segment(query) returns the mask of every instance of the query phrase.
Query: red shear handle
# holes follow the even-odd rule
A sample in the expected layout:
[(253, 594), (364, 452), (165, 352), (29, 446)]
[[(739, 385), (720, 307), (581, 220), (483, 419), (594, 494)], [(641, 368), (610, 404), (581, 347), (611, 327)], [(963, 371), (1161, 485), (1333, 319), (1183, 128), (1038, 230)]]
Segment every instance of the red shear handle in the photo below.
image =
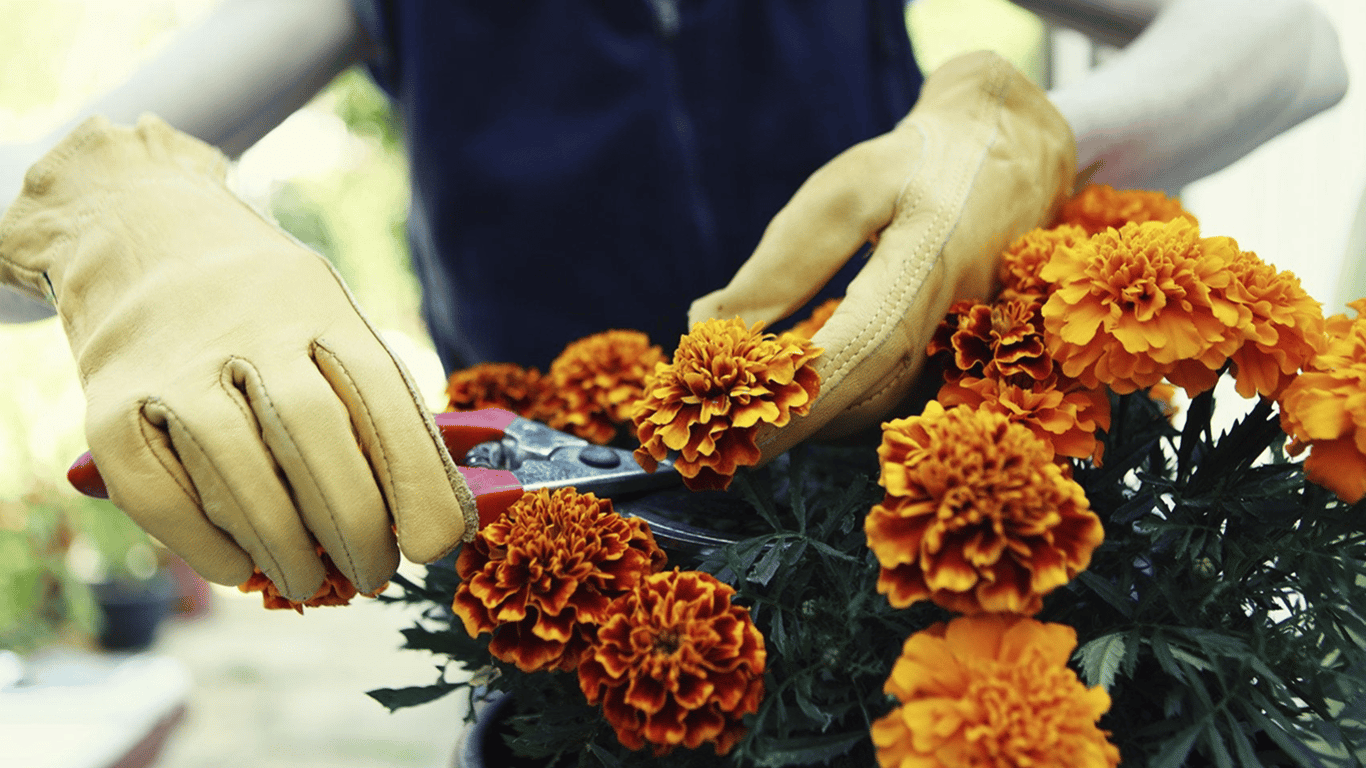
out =
[(519, 481), (511, 471), (481, 468), (457, 467), (475, 498), (480, 529), (501, 517), (511, 505), (523, 496), (524, 490)]
[(93, 462), (91, 455), (88, 451), (77, 458), (67, 472), (68, 481), (79, 492), (87, 496), (104, 499), (108, 499), (108, 490), (102, 477)]
[(480, 410), (461, 412), (446, 412), (434, 414), (434, 418), (449, 452), (454, 460), (459, 462), (471, 448), (481, 443), (500, 440), (508, 426), (519, 417), (513, 412), (498, 408), (486, 408)]

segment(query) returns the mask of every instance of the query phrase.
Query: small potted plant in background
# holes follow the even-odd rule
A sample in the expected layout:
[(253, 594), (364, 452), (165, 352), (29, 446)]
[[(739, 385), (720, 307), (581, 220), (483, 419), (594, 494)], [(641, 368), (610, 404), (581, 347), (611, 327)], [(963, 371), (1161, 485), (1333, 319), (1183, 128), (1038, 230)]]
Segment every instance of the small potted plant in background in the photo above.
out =
[(18, 499), (0, 501), (0, 648), (21, 652), (29, 652), (63, 639), (92, 637), (99, 623), (99, 613), (90, 586), (73, 572), (68, 563), (68, 556), (74, 533), (70, 513), (63, 505), (51, 503), (52, 489), (35, 489)]
[(107, 651), (137, 651), (152, 644), (158, 624), (176, 605), (181, 589), (158, 546), (133, 522), (107, 502), (83, 497), (52, 485), (36, 483), (16, 501), (0, 502), (0, 646), (29, 652), (56, 643), (84, 644), (94, 642)]

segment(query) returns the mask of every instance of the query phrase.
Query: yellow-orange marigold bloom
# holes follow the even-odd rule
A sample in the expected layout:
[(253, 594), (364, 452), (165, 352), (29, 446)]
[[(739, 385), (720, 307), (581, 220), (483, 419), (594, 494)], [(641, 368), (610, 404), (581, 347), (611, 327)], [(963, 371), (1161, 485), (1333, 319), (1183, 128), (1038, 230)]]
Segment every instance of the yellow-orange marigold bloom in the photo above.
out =
[(1107, 185), (1089, 185), (1065, 202), (1058, 215), (1057, 223), (1079, 226), (1090, 236), (1110, 228), (1118, 229), (1128, 223), (1163, 222), (1184, 219), (1194, 225), (1198, 223), (1195, 217), (1183, 208), (1179, 200), (1170, 197), (1159, 191), (1129, 190), (1117, 190)]
[(1310, 369), (1299, 375), (1285, 388), (1280, 401), (1282, 427), (1296, 441), (1299, 451), (1307, 444), (1311, 452), (1303, 465), (1309, 480), (1333, 491), (1342, 500), (1355, 504), (1366, 496), (1366, 299), (1360, 299), (1348, 305), (1358, 313), (1354, 319), (1342, 313), (1327, 319), (1328, 347), (1310, 363)]
[(935, 399), (946, 408), (961, 405), (989, 410), (1003, 414), (1011, 421), (1026, 426), (1055, 454), (1075, 458), (1099, 460), (1103, 444), (1095, 438), (1097, 430), (1109, 430), (1110, 408), (1108, 396), (1100, 389), (1059, 390), (1052, 381), (1034, 383), (1028, 387), (1023, 387), (1006, 380), (964, 377), (955, 382), (945, 383)]
[(814, 308), (810, 316), (794, 325), (790, 332), (807, 339), (811, 339), (833, 315), (835, 311), (841, 303), (841, 299), (831, 298)]
[(548, 392), (545, 381), (538, 370), (510, 363), (484, 363), (453, 372), (449, 377), (447, 389), (448, 411), (467, 411), (488, 408), (503, 408), (524, 417), (538, 420), (543, 418), (543, 403)]
[(661, 569), (666, 559), (646, 523), (637, 518), (624, 518), (613, 510), (610, 500), (566, 488), (525, 493), (500, 519), (480, 529), (475, 539), (462, 547), (455, 566), (461, 580), (452, 605), (471, 637), (486, 632), (494, 634), (488, 650), (497, 658), (515, 664), (524, 671), (573, 669), (590, 645), (592, 629), (607, 618), (611, 601), (638, 585), (645, 576)]
[(944, 380), (951, 382), (965, 376), (980, 378), (1003, 378), (1026, 387), (1037, 381), (1049, 379), (1053, 375), (1054, 363), (1046, 348), (1041, 301), (1032, 297), (1016, 299), (1003, 299), (989, 305), (968, 300), (956, 302), (938, 327), (927, 349), (929, 355), (948, 355), (951, 359), (945, 366)]
[(1133, 224), (1100, 233), (1074, 248), (1060, 249), (1041, 274), (1056, 285), (1043, 310), (1049, 351), (1065, 375), (1090, 388), (1102, 383), (1122, 394), (1153, 386), (1166, 377), (1192, 394), (1212, 387), (1224, 362), (1241, 344), (1240, 327), (1248, 320), (1249, 310), (1231, 301), (1225, 294), (1234, 279), (1229, 267), (1235, 255), (1223, 238), (1200, 239), (1198, 230), (1184, 218), (1168, 222)]
[(999, 276), (1002, 286), (998, 299), (1010, 299), (1036, 297), (1042, 302), (1051, 288), (1051, 284), (1040, 276), (1040, 272), (1059, 248), (1074, 246), (1090, 235), (1079, 226), (1064, 224), (1047, 229), (1039, 228), (1022, 235), (1003, 251)]
[(1293, 273), (1281, 271), (1261, 260), (1255, 253), (1241, 251), (1230, 238), (1230, 250), (1236, 254), (1230, 266), (1236, 280), (1229, 294), (1232, 299), (1250, 310), (1250, 317), (1242, 329), (1245, 341), (1232, 356), (1237, 393), (1250, 398), (1255, 394), (1276, 398), (1298, 371), (1324, 349), (1326, 343), (1324, 320), (1320, 303), (1309, 296)]
[(700, 321), (681, 340), (671, 363), (659, 363), (633, 420), (641, 446), (634, 454), (639, 464), (650, 472), (672, 451), (678, 451), (674, 464), (691, 490), (727, 489), (738, 467), (756, 465), (761, 455), (754, 438), (761, 424), (786, 425), (793, 415), (805, 415), (819, 388), (819, 377), (810, 363), (822, 352), (797, 335), (763, 333), (760, 323), (749, 328), (741, 319)]
[(766, 653), (763, 638), (744, 608), (730, 604), (734, 590), (708, 574), (675, 570), (652, 575), (613, 603), (607, 620), (599, 627), (595, 644), (578, 668), (580, 686), (590, 704), (602, 703), (603, 712), (622, 744), (636, 751), (650, 744), (658, 756), (680, 744), (692, 749), (710, 741), (718, 754), (727, 754), (745, 733), (741, 717), (757, 711), (762, 696)]
[(871, 733), (879, 764), (885, 768), (925, 768), (1061, 766), (1068, 768), (1112, 768), (1120, 763), (1120, 753), (1096, 723), (1112, 704), (1108, 695), (1100, 686), (1087, 688), (1066, 664), (1078, 641), (1072, 627), (1016, 616), (992, 614), (960, 617), (916, 633), (908, 639), (883, 689), (902, 705), (873, 723)]
[(619, 425), (627, 423), (635, 406), (642, 396), (646, 380), (664, 356), (661, 347), (651, 344), (645, 333), (629, 330), (610, 330), (583, 338), (568, 345), (552, 363), (547, 374), (550, 396), (546, 404), (548, 425), (567, 431), (593, 442), (602, 444), (612, 441)]
[(927, 599), (952, 611), (968, 614), (988, 612), (1037, 613), (1042, 607), (1042, 597), (1088, 567), (1092, 551), (1104, 540), (1100, 520), (1092, 511), (1081, 487), (1053, 460), (1053, 451), (1027, 428), (992, 410), (960, 406), (947, 410), (932, 400), (920, 416), (886, 422), (878, 452), (885, 497), (865, 518), (866, 541), (881, 565), (877, 589), (897, 608)]
[[(302, 601), (295, 601), (283, 596), (275, 585), (258, 567), (248, 579), (237, 587), (242, 593), (261, 592), (264, 607), (271, 610), (290, 609), (302, 614), (305, 607), (345, 606), (360, 593), (351, 581), (336, 567), (334, 561), (319, 545), (317, 550), (324, 568), (324, 580), (312, 596)], [(372, 597), (385, 589), (387, 584), (365, 596)]]

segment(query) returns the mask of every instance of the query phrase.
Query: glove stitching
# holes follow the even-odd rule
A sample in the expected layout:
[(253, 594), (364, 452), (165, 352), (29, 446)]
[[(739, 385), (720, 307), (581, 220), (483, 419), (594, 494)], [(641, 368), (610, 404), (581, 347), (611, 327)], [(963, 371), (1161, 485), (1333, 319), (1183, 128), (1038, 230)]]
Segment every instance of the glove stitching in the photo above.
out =
[[(181, 432), (200, 454), (207, 457), (203, 447), (171, 409), (158, 398), (152, 397), (141, 400), (143, 438), (149, 450), (179, 485), (179, 480), (162, 459), (145, 432), (148, 427), (155, 428), (145, 413), (146, 406), (154, 404), (162, 411), (169, 426), (173, 422), (179, 427)], [(292, 593), (286, 576), (278, 561), (270, 549), (263, 545), (258, 547), (270, 561), (271, 570), (278, 575), (278, 579), (267, 574), (286, 595)], [(243, 508), (232, 487), (217, 470), (217, 466), (211, 461), (207, 461), (207, 467), (213, 470), (221, 486), (230, 493), (239, 511)], [(242, 518), (255, 537), (259, 545), (264, 540), (249, 515), (242, 514)], [(209, 520), (211, 524), (216, 524), (207, 514), (201, 501), (197, 506), (202, 516)], [(196, 492), (191, 498), (199, 497)], [(171, 444), (174, 451), (174, 439)]]
[[(862, 345), (846, 355), (839, 366), (830, 376), (830, 380), (841, 380), (864, 359), (869, 350), (881, 347), (886, 341), (885, 335), (903, 320), (908, 302), (922, 291), (928, 275), (939, 261), (947, 242), (961, 217), (963, 203), (989, 152), (999, 136), (999, 121), (1002, 107), (1009, 89), (999, 66), (993, 66), (988, 82), (975, 91), (976, 98), (969, 114), (982, 114), (994, 104), (990, 134), (977, 153), (977, 159), (968, 172), (959, 174), (952, 199), (958, 203), (952, 208), (959, 210), (959, 219), (950, 220), (951, 208), (943, 205), (936, 206), (930, 224), (910, 251), (917, 255), (903, 261), (891, 292), (895, 300), (881, 302), (877, 313), (856, 336), (865, 339)], [(923, 170), (923, 164), (909, 175), (899, 195), (891, 227), (901, 218), (918, 209), (927, 191), (923, 185), (913, 185), (917, 174)], [(909, 120), (903, 125), (921, 132), (926, 150), (930, 147), (929, 132), (921, 122)], [(921, 252), (925, 244), (939, 240), (940, 246), (931, 252)], [(914, 188), (917, 194), (915, 200), (905, 200), (904, 196)], [(973, 122), (980, 127), (986, 122), (980, 117)], [(894, 308), (902, 308), (900, 319)]]
[[(332, 532), (342, 544), (342, 550), (346, 555), (346, 561), (352, 573), (359, 574), (355, 557), (351, 552), (350, 545), (337, 527), (336, 511), (331, 502), (322, 492), (318, 491), (328, 511), (328, 517), (332, 523)], [(355, 383), (351, 380), (351, 376), (337, 359), (336, 355), (322, 345), (321, 340), (314, 339), (310, 346), (311, 357), (317, 357), (318, 350), (325, 351), (336, 365), (347, 378), (347, 383), (351, 383), (351, 391), (355, 393)], [(291, 442), (298, 446), (298, 441), (294, 441), (294, 435), (290, 435), (290, 428), (281, 421), (280, 426), (289, 437)], [(370, 411), (364, 400), (361, 400), (361, 408), (365, 409), (366, 417), (369, 419)], [(266, 394), (265, 387), (261, 387), (261, 394), (265, 396), (267, 403), (270, 399), (270, 395)], [(389, 466), (388, 459), (384, 457), (384, 471), (388, 474)], [(384, 452), (384, 445), (377, 440), (376, 441), (380, 447), (381, 459)], [(313, 474), (310, 470), (307, 474), (311, 480)], [(303, 452), (299, 450), (299, 456), (303, 457)], [(369, 420), (371, 425), (373, 431), (373, 420)], [(307, 458), (303, 458), (303, 462), (307, 463)], [(316, 483), (313, 489), (317, 489)]]
[[(297, 480), (302, 479), (310, 482), (315, 496), (321, 499), (332, 528), (333, 538), (340, 541), (344, 555), (352, 573), (356, 572), (355, 561), (347, 541), (340, 533), (336, 511), (330, 496), (324, 493), (314, 479), (315, 475), (306, 454), (298, 448), (299, 444), (283, 419), (274, 419), (284, 432), (291, 446), (304, 464), (303, 478), (291, 478), (291, 482), (297, 486)], [(243, 398), (241, 391), (234, 386), (230, 388), (225, 384), (228, 366), (236, 362), (248, 368), (255, 379), (256, 386), (260, 394), (261, 406), (278, 416), (278, 411), (273, 404), (273, 400), (264, 384), (264, 379), (258, 367), (248, 359), (232, 355), (225, 363), (223, 369), (224, 375), (220, 376), (220, 386), (229, 391), (231, 398), (243, 412), (244, 417), (249, 421), (260, 423), (257, 416), (248, 403), (249, 397)], [(296, 504), (298, 503), (298, 494), (293, 494)]]
[[(407, 369), (384, 341), (379, 332), (361, 309), (354, 295), (329, 260), (310, 250), (329, 272), (350, 303), (354, 312), (389, 358), (404, 384), (443, 466), (455, 502), (462, 514), (463, 531), (460, 539), (465, 542), (473, 541), (479, 528), (479, 521), (476, 500), (450, 454), (432, 416), (424, 404), (421, 392)], [(432, 558), (439, 559), (454, 550), (458, 543)], [(392, 516), (397, 521), (397, 514)]]

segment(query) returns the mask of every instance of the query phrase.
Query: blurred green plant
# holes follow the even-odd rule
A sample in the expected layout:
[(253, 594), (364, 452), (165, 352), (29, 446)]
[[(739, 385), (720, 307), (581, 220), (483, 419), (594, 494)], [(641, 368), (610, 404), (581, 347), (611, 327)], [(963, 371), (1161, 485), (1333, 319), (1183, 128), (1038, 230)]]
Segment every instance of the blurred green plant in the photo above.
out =
[(275, 191), (270, 202), (271, 213), (284, 229), (333, 261), (366, 312), (379, 327), (401, 331), (431, 346), (418, 309), (421, 290), (411, 269), (405, 231), (409, 189), (407, 165), (402, 149), (400, 123), (387, 98), (359, 66), (340, 75), (319, 95), (311, 107), (326, 110), (344, 121), (353, 146), (343, 167), (325, 175), (292, 179)]

